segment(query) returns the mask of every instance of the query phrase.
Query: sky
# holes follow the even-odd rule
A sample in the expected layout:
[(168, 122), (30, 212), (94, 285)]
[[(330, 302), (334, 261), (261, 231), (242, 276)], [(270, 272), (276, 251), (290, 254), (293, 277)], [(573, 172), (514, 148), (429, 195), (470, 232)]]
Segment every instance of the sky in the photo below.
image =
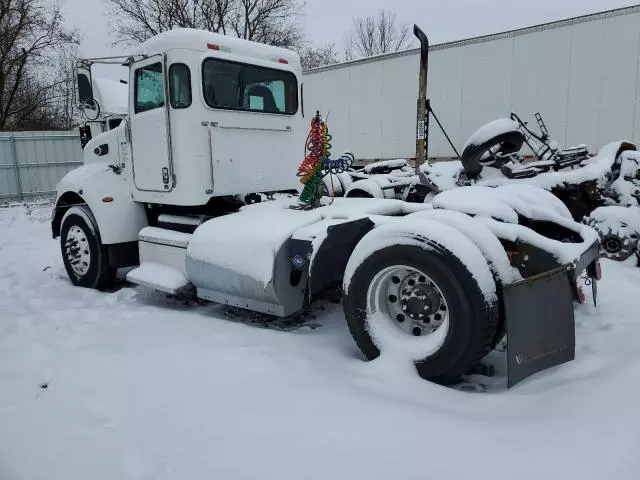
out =
[[(616, 0), (395, 0), (391, 3), (387, 0), (307, 0), (300, 22), (310, 41), (316, 45), (335, 43), (339, 53), (343, 51), (344, 39), (352, 24), (353, 17), (375, 15), (382, 7), (396, 12), (398, 22), (410, 24), (417, 23), (428, 35), (432, 44), (445, 42), (529, 26), (556, 20), (633, 5), (634, 1)], [(115, 38), (111, 36), (104, 0), (63, 0), (63, 7), (68, 25), (77, 26), (84, 37), (80, 47), (80, 55), (92, 57), (125, 52), (111, 46)]]

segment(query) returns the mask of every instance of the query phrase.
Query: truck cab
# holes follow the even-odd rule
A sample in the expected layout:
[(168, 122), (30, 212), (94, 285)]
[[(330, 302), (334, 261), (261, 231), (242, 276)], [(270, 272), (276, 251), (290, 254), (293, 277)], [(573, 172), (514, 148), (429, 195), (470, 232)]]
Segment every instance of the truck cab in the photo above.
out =
[[(188, 206), (205, 205), (214, 197), (296, 189), (295, 162), (303, 143), (302, 72), (298, 55), (288, 50), (192, 29), (177, 29), (160, 34), (141, 45), (139, 51), (123, 60), (129, 67), (126, 116), (100, 117), (105, 134), (93, 136), (84, 156), (87, 164), (98, 160), (118, 166), (127, 174), (134, 202)], [(80, 87), (87, 84), (87, 73), (78, 73), (79, 98), (92, 113), (106, 95), (117, 96), (114, 90), (122, 85), (107, 85), (108, 80), (89, 79), (95, 98)], [(122, 128), (114, 129), (123, 120)]]

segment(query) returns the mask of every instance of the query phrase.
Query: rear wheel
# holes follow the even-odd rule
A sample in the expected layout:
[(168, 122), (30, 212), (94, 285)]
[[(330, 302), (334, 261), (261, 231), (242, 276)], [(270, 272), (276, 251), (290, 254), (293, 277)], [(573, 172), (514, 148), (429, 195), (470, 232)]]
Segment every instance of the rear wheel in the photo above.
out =
[(601, 253), (603, 257), (618, 261), (624, 261), (633, 255), (638, 245), (638, 240), (640, 236), (640, 229), (635, 225), (640, 219), (636, 218), (633, 211), (625, 207), (615, 206), (601, 207), (593, 211), (589, 216), (584, 219), (584, 223), (588, 224), (597, 231), (600, 237)]
[(487, 302), (473, 276), (457, 257), (443, 249), (427, 250), (417, 246), (397, 245), (376, 251), (363, 261), (353, 274), (344, 303), (345, 314), (352, 336), (367, 359), (375, 359), (386, 350), (400, 349), (411, 355), (419, 375), (428, 380), (443, 384), (452, 384), (470, 370), (489, 352), (492, 341), (496, 335), (498, 316), (497, 305)]
[(62, 220), (60, 238), (62, 259), (69, 278), (74, 285), (90, 288), (102, 289), (108, 286), (115, 280), (117, 270), (109, 266), (106, 248), (101, 242), (97, 225), (90, 210), (85, 206), (74, 206), (67, 211)]

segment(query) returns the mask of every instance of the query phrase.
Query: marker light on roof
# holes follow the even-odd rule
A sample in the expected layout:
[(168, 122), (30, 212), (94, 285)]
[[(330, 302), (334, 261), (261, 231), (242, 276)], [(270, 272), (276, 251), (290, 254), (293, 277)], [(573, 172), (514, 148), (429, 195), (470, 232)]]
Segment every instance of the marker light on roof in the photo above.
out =
[(289, 62), (285, 59), (280, 58), (278, 61), (280, 63), (284, 64), (288, 64)]
[(207, 48), (213, 50), (220, 50), (220, 46), (215, 44), (207, 43)]

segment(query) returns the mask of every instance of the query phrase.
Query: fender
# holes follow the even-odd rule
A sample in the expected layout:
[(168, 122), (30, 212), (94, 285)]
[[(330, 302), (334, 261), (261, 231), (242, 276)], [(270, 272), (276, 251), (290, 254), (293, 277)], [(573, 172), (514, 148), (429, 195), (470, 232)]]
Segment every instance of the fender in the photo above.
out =
[(491, 303), (498, 300), (498, 294), (495, 281), (486, 258), (478, 246), (462, 232), (455, 228), (434, 218), (409, 215), (393, 221), (386, 222), (374, 228), (363, 237), (356, 246), (348, 260), (343, 280), (343, 290), (348, 291), (352, 276), (360, 264), (373, 253), (384, 248), (396, 245), (415, 245), (430, 250), (438, 250), (443, 248), (449, 251), (462, 262), (475, 279), (487, 302)]
[(448, 225), (461, 233), (472, 241), (480, 250), (486, 259), (492, 272), (501, 284), (509, 284), (523, 279), (516, 268), (512, 267), (506, 252), (496, 235), (480, 221), (467, 215), (453, 210), (433, 209), (411, 214), (412, 217), (422, 217), (435, 220)]
[[(56, 195), (56, 204), (52, 221), (52, 231), (54, 239), (59, 236), (62, 217), (68, 208), (74, 204), (84, 203), (89, 207), (96, 221), (102, 241), (106, 245), (138, 241), (138, 232), (148, 224), (146, 214), (142, 204), (134, 202), (131, 195), (127, 178), (120, 174), (116, 174), (108, 165), (101, 163), (84, 165), (68, 173), (58, 184)], [(104, 201), (108, 196), (113, 201)]]

